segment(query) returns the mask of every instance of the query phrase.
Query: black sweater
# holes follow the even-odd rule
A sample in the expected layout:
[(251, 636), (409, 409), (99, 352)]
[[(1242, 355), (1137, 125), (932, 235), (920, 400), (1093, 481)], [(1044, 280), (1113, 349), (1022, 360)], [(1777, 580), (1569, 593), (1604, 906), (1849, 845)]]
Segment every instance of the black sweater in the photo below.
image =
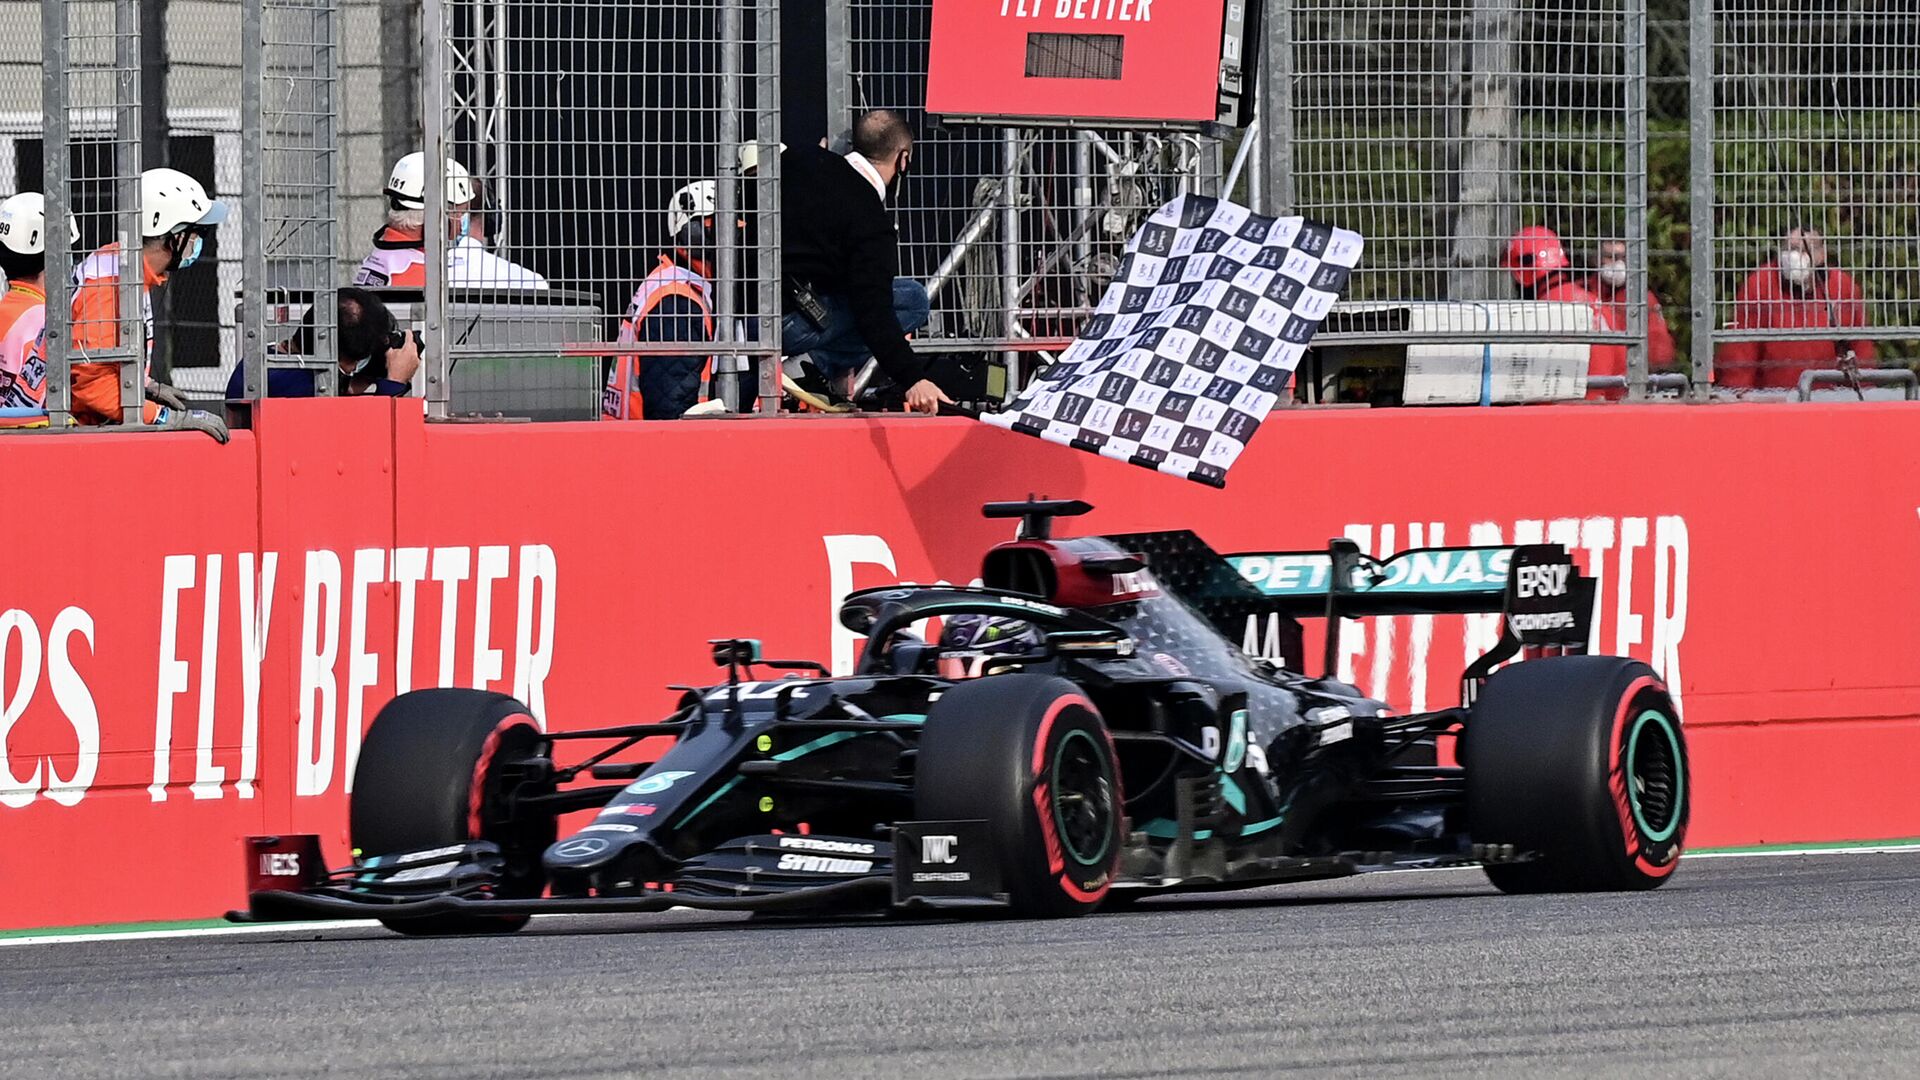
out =
[[(841, 297), (849, 304), (859, 335), (888, 378), (904, 389), (923, 378), (925, 363), (916, 357), (892, 309), (892, 283), (898, 272), (897, 233), (881, 199), (867, 179), (839, 155), (818, 147), (792, 147), (781, 154), (782, 233), (786, 276), (791, 280), (809, 283), (818, 295)], [(795, 310), (789, 294), (785, 310)]]

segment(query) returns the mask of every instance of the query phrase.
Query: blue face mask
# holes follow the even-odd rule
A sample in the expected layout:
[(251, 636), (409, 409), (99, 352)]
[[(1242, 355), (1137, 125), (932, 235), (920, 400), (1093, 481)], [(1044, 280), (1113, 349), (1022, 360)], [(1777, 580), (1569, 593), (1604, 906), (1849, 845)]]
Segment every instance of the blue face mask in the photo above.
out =
[(197, 234), (190, 237), (187, 244), (182, 250), (178, 267), (184, 269), (194, 264), (201, 255), (203, 248), (203, 238)]
[(469, 235), (471, 226), (471, 212), (463, 212), (460, 217), (460, 222), (458, 232), (454, 239), (455, 244), (464, 239)]

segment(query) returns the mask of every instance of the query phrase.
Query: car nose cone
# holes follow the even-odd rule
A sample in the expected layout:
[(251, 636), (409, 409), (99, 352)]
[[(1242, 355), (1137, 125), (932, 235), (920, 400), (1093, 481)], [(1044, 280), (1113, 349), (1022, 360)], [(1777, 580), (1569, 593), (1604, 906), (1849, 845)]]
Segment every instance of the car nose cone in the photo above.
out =
[(605, 839), (592, 837), (570, 839), (556, 844), (552, 850), (552, 854), (563, 859), (588, 859), (612, 849), (611, 843)]
[(549, 873), (575, 873), (600, 869), (610, 864), (621, 849), (622, 845), (607, 837), (589, 835), (564, 838), (549, 846), (543, 856), (543, 861)]

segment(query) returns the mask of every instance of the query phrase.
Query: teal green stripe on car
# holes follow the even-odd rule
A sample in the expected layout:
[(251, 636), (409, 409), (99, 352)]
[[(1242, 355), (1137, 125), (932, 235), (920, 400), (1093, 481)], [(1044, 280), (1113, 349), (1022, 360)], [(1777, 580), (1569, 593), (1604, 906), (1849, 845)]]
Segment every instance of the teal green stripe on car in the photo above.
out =
[(737, 776), (727, 781), (711, 795), (679, 820), (675, 827), (683, 826), (689, 821), (710, 806), (722, 796), (740, 783), (742, 779)]
[[(770, 756), (770, 760), (783, 762), (797, 759), (856, 737), (864, 733), (853, 731), (830, 733), (800, 745)], [(741, 778), (736, 776), (723, 785), (710, 796), (682, 818), (675, 827), (682, 826), (739, 783)], [(924, 714), (897, 714), (882, 718), (891, 721), (924, 722)]]
[(856, 737), (858, 732), (834, 732), (771, 756), (771, 760), (784, 762), (796, 759)]
[[(1179, 836), (1177, 824), (1169, 819), (1157, 818), (1149, 821), (1141, 829), (1146, 835), (1159, 839), (1175, 839)], [(1194, 840), (1210, 839), (1213, 833), (1209, 828), (1195, 831)]]
[[(1145, 823), (1140, 830), (1149, 836), (1158, 839), (1178, 839), (1178, 828), (1176, 823), (1168, 819), (1156, 818)], [(1284, 818), (1277, 817), (1245, 825), (1237, 831), (1240, 838), (1268, 831), (1282, 824)], [(1207, 829), (1195, 831), (1194, 840), (1205, 840), (1212, 837), (1214, 831)]]
[(1235, 812), (1244, 815), (1246, 811), (1246, 798), (1244, 792), (1234, 780), (1224, 775), (1221, 779), (1222, 794), (1225, 801)]

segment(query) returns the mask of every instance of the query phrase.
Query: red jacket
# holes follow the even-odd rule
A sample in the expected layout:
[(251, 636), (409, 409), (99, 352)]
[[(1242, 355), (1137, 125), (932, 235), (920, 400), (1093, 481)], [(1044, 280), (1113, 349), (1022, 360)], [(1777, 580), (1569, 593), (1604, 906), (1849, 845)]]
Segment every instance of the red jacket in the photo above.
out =
[[(1568, 277), (1557, 275), (1533, 298), (1540, 301), (1589, 305), (1594, 314), (1594, 329), (1599, 330), (1625, 330), (1624, 315), (1620, 317), (1582, 284)], [(1595, 344), (1590, 347), (1589, 376), (1626, 375), (1626, 346)], [(1618, 400), (1624, 398), (1625, 390), (1589, 390), (1587, 400)]]
[[(1672, 370), (1676, 360), (1676, 347), (1658, 299), (1650, 289), (1647, 294), (1648, 364), (1652, 371)], [(1624, 331), (1628, 324), (1624, 289), (1615, 289), (1600, 279), (1597, 274), (1583, 280), (1582, 284), (1594, 295), (1611, 317), (1613, 325)]]
[[(1831, 268), (1816, 278), (1813, 289), (1803, 293), (1785, 286), (1776, 263), (1768, 262), (1749, 275), (1736, 297), (1733, 319), (1726, 329), (1751, 329), (1863, 327), (1868, 325), (1866, 308), (1858, 286), (1846, 271)], [(1784, 340), (1724, 342), (1716, 349), (1714, 381), (1718, 386), (1740, 388), (1794, 388), (1802, 370), (1837, 368), (1841, 348), (1850, 346), (1860, 366), (1872, 366), (1875, 354), (1872, 341)]]

